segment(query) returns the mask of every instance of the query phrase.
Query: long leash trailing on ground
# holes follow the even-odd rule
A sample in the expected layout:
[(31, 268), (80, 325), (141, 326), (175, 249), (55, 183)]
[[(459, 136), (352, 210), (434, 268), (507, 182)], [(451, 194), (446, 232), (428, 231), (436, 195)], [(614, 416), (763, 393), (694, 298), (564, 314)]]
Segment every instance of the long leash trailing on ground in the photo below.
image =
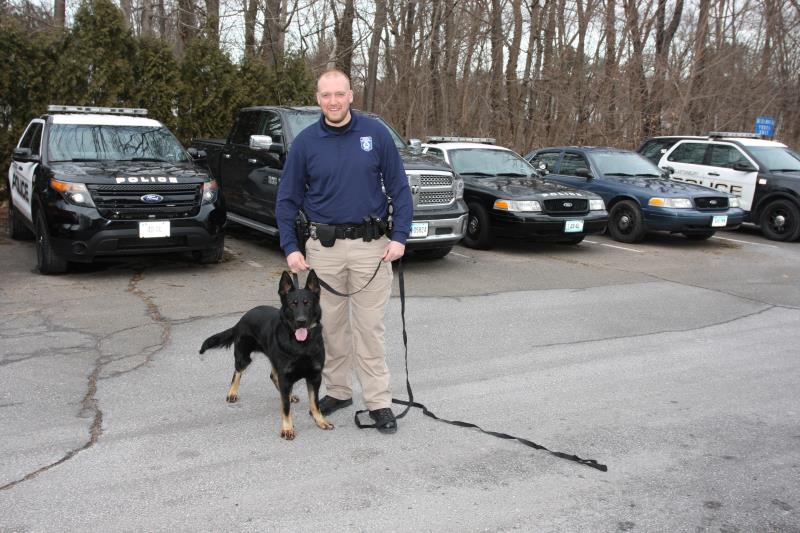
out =
[[(607, 471), (607, 466), (592, 459), (585, 459), (573, 454), (551, 450), (528, 439), (494, 431), (486, 430), (475, 424), (468, 422), (444, 419), (437, 416), (427, 408), (424, 404), (414, 401), (413, 392), (409, 380), (408, 357), (407, 335), (405, 317), (405, 294), (402, 258), (396, 261), (397, 267), (401, 306), (402, 333), (404, 348), (404, 359), (408, 400), (392, 399), (393, 403), (407, 407), (395, 418), (403, 418), (412, 407), (419, 408), (427, 416), (441, 422), (465, 428), (474, 428), (483, 433), (503, 439), (515, 440), (526, 446), (549, 453), (554, 456), (581, 464), (605, 472)], [(319, 281), (321, 286), (333, 294), (343, 297), (348, 297), (363, 290), (372, 282), (381, 266), (379, 262), (370, 280), (358, 290), (352, 293), (342, 293), (333, 288), (320, 278)], [(376, 424), (363, 424), (358, 417), (368, 410), (358, 410), (354, 416), (355, 424), (360, 428), (375, 428)], [(297, 284), (297, 279), (295, 274), (295, 284)]]

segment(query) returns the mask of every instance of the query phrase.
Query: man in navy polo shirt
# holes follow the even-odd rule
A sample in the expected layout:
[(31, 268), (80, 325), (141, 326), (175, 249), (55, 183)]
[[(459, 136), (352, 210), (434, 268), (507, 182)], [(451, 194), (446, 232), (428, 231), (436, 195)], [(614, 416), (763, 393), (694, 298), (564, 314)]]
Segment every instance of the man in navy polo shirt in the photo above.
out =
[[(394, 434), (398, 425), (390, 407), (392, 398), (384, 338), (384, 317), (392, 286), (392, 261), (402, 257), (410, 230), (413, 206), (407, 178), (400, 155), (388, 130), (378, 121), (350, 110), (353, 99), (349, 78), (339, 69), (325, 71), (318, 79), (316, 97), (322, 112), (319, 122), (305, 129), (293, 141), (280, 182), (276, 207), (281, 246), (293, 273), (314, 267), (318, 276), (339, 293), (353, 293), (366, 285), (365, 289), (347, 298), (323, 291), (321, 297), (323, 330), (326, 358), (323, 374), (327, 394), (319, 402), (321, 412), (326, 415), (352, 404), (352, 371), (354, 366), (362, 388), (363, 400), (379, 431)], [(301, 208), (319, 235), (306, 241), (306, 257), (300, 250), (295, 232), (295, 220)], [(367, 237), (365, 219), (387, 220), (389, 195), (393, 205), (391, 236)], [(321, 237), (323, 229), (337, 236), (333, 244)]]

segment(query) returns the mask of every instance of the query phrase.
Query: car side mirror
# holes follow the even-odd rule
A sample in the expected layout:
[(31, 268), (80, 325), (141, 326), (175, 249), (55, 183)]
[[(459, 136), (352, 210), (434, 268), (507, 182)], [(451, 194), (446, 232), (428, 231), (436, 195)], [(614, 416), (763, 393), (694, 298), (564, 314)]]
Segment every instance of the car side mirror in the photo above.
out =
[(662, 170), (666, 172), (666, 174), (672, 176), (670, 175), (674, 174), (675, 170), (674, 168), (669, 166), (664, 166), (666, 167), (662, 167)]
[(24, 148), (14, 148), (12, 156), (13, 160), (21, 162), (28, 162), (39, 161), (39, 154), (32, 154), (31, 149), (26, 147)]
[(576, 168), (575, 175), (589, 179), (593, 178), (592, 177), (592, 175), (588, 168), (582, 167), (577, 169)]
[(201, 161), (207, 159), (207, 154), (205, 150), (199, 150), (193, 147), (189, 147), (187, 151), (192, 159), (196, 161)]
[(408, 143), (410, 148), (414, 151), (418, 152), (422, 150), (422, 143), (420, 139), (416, 138), (411, 138)]
[(250, 148), (257, 150), (264, 150), (279, 154), (284, 152), (283, 147), (281, 143), (274, 142), (271, 136), (267, 135), (250, 135)]
[(748, 163), (735, 163), (733, 166), (733, 170), (745, 172), (750, 172), (758, 170)]
[(549, 174), (549, 169), (547, 164), (543, 162), (540, 162), (537, 167), (540, 173), (544, 175)]

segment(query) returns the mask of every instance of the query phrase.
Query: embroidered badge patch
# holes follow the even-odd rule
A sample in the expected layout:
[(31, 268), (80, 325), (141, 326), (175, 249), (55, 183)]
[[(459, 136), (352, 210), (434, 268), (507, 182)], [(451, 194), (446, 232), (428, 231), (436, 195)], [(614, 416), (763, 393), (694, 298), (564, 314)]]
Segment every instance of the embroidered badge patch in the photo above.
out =
[(372, 138), (371, 136), (368, 136), (364, 137), (360, 137), (360, 141), (361, 147), (363, 151), (368, 152), (372, 150), (373, 146)]

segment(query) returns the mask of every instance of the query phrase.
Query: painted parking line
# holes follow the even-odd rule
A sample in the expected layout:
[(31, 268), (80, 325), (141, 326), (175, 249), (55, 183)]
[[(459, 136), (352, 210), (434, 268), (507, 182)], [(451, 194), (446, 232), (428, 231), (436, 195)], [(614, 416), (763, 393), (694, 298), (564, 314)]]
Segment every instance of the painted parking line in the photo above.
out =
[(452, 252), (451, 250), (450, 254), (453, 255), (469, 259), (472, 259), (472, 257), (455, 252)]
[(614, 248), (637, 253), (644, 253), (644, 251), (636, 249), (615, 245), (605, 243), (601, 243), (597, 241), (584, 240), (584, 242), (592, 244), (599, 244), (603, 246)]
[(775, 245), (755, 242), (742, 240), (728, 238), (722, 237), (714, 236), (711, 238), (722, 240), (752, 245), (764, 246), (776, 248), (778, 247)]

